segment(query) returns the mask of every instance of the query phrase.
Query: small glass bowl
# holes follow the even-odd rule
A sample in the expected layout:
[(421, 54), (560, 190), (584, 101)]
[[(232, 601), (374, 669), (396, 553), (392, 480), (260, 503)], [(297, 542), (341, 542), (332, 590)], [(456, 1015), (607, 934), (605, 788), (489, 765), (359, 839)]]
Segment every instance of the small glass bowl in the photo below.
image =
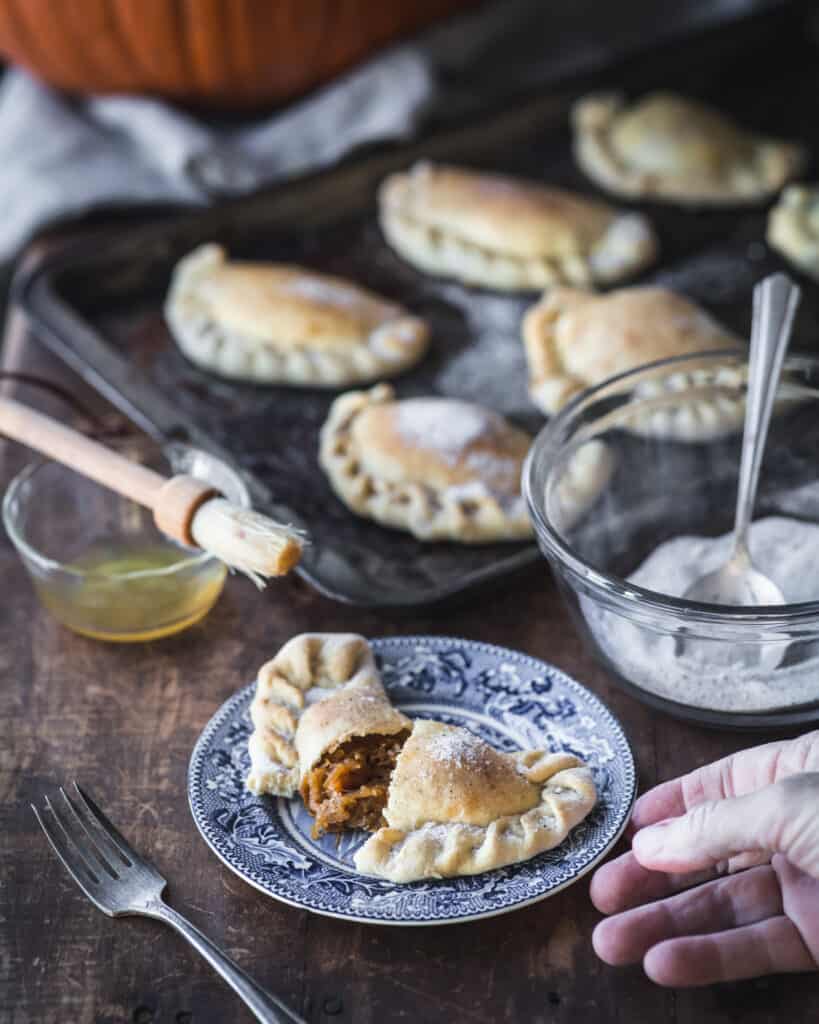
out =
[[(819, 719), (819, 576), (806, 561), (789, 580), (776, 579), (785, 594), (799, 591), (798, 602), (775, 607), (742, 608), (693, 603), (682, 598), (686, 574), (668, 571), (668, 592), (647, 588), (629, 578), (660, 544), (680, 535), (714, 537), (729, 533), (733, 527), (748, 365), (742, 354), (721, 352), (661, 361), (615, 377), (581, 394), (548, 423), (535, 440), (524, 469), (523, 486), (540, 548), (550, 563), (580, 631), (600, 661), (634, 696), (673, 714), (708, 724), (750, 729)], [(819, 524), (819, 358), (795, 356), (787, 359), (775, 404), (754, 517), (784, 516)]]
[[(26, 466), (9, 484), (2, 505), (3, 524), (27, 569), (42, 604), (63, 624), (86, 637), (116, 642), (146, 641), (177, 633), (203, 618), (219, 598), (227, 572), (223, 562), (198, 550), (185, 548), (165, 537), (154, 524), (151, 512), (54, 461), (42, 461)], [(250, 507), (250, 495), (240, 476), (222, 461), (205, 452), (182, 444), (167, 445), (160, 455), (155, 448), (150, 454), (142, 443), (130, 445), (124, 453), (165, 473), (186, 473), (210, 483), (235, 504)]]

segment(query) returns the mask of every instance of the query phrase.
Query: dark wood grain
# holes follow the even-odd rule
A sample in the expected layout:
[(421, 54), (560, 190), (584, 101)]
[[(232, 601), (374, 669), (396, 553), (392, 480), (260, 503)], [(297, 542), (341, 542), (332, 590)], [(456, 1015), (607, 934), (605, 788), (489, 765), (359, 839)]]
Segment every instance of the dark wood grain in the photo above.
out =
[[(139, 646), (106, 645), (77, 637), (58, 625), (39, 606), (11, 543), (0, 535), (0, 833), (2, 873), (0, 892), (0, 1022), (13, 1023), (171, 1024), (250, 1021), (250, 1016), (210, 970), (173, 934), (152, 921), (107, 919), (82, 897), (46, 844), (28, 805), (61, 782), (76, 778), (88, 786), (115, 820), (170, 880), (170, 900), (264, 984), (314, 1022), (528, 1022), (544, 1024), (654, 1021), (680, 1024), (814, 1022), (819, 1004), (819, 978), (797, 976), (694, 991), (665, 991), (648, 982), (639, 969), (613, 970), (593, 955), (589, 936), (599, 916), (589, 903), (587, 879), (542, 903), (510, 915), (466, 925), (413, 929), (360, 926), (309, 915), (267, 899), (224, 868), (201, 841), (187, 807), (185, 782), (188, 759), (197, 735), (214, 712), (289, 637), (304, 630), (352, 630), (372, 636), (426, 632), (456, 635), (503, 644), (549, 660), (581, 680), (606, 701), (625, 726), (639, 762), (642, 789), (749, 744), (748, 738), (686, 726), (649, 710), (618, 691), (575, 634), (545, 564), (493, 593), (444, 612), (398, 617), (346, 608), (323, 599), (296, 578), (280, 582), (261, 596), (244, 579), (232, 578), (207, 621), (176, 638)], [(16, 324), (6, 334), (6, 362), (66, 383), (85, 401), (95, 401)], [(26, 456), (5, 445), (0, 456), (0, 485), (4, 486)], [(59, 406), (26, 392), (42, 408)]]

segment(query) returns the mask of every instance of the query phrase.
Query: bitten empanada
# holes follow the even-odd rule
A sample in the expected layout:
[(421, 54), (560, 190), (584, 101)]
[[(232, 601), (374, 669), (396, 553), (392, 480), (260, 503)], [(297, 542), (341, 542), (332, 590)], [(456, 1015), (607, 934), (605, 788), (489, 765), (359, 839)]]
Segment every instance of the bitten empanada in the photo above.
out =
[(496, 413), (479, 405), (440, 397), (411, 398), (398, 401), (389, 385), (380, 385), (368, 391), (346, 393), (335, 400), (321, 432), (320, 463), (337, 495), (353, 512), (389, 526), (405, 530), (423, 540), (450, 540), (468, 543), (526, 539), (533, 534), (520, 489), (521, 468), (532, 439)]
[(407, 171), (389, 176), (379, 189), (379, 212), (381, 227), (390, 245), (406, 260), (423, 271), (498, 290), (534, 290), (561, 283), (585, 285), (616, 282), (631, 275), (655, 259), (657, 243), (648, 221), (642, 215), (617, 211), (606, 204), (559, 189), (502, 176), (420, 162)]
[(618, 94), (591, 95), (579, 101), (572, 112), (575, 157), (586, 174), (600, 186), (620, 196), (696, 204), (718, 204), (757, 203), (779, 190), (801, 167), (806, 159), (803, 148), (790, 142), (754, 135), (710, 107), (671, 93), (660, 92), (649, 94), (630, 105)]
[(315, 821), (314, 834), (362, 829), (374, 834), (355, 855), (356, 869), (401, 883), (426, 878), (473, 874), (521, 861), (558, 845), (595, 805), (596, 791), (591, 772), (573, 755), (535, 750), (503, 754), (466, 729), (427, 720), (410, 720), (392, 706), (382, 684), (370, 646), (363, 637), (353, 634), (304, 634), (293, 638), (260, 670), (250, 711), (254, 729), (248, 744), (252, 765), (246, 784), (253, 793), (293, 797), (298, 791)]
[(783, 191), (777, 203), (768, 214), (767, 239), (769, 244), (780, 252), (800, 270), (811, 277), (819, 279), (819, 186), (793, 185)]
[(653, 361), (712, 350), (738, 347), (738, 339), (693, 302), (669, 290), (657, 287), (633, 287), (598, 295), (585, 291), (563, 288), (550, 291), (525, 314), (522, 330), (529, 375), (529, 391), (533, 402), (547, 414), (554, 414), (575, 394), (612, 376)]
[(467, 729), (426, 720), (417, 720), (397, 759), (384, 812), (386, 825), (375, 832), (354, 856), (357, 870), (398, 883), (475, 874), (525, 860), (560, 844), (571, 830), (589, 814), (597, 799), (591, 771), (572, 755), (533, 750), (511, 754), (499, 752)]
[(209, 243), (193, 251), (176, 266), (165, 307), (166, 320), (179, 347), (192, 362), (224, 377), (260, 383), (326, 387), (337, 387), (395, 375), (417, 362), (427, 350), (429, 332), (426, 323), (398, 306), (350, 282), (293, 265), (229, 261), (223, 248)]
[(385, 693), (369, 644), (359, 635), (318, 633), (295, 636), (259, 670), (255, 694), (249, 710), (254, 728), (248, 743), (251, 767), (246, 783), (251, 793), (292, 797), (301, 789), (307, 805), (317, 820), (317, 832), (379, 825), (387, 784), (400, 745), (409, 733), (410, 721), (393, 707)]

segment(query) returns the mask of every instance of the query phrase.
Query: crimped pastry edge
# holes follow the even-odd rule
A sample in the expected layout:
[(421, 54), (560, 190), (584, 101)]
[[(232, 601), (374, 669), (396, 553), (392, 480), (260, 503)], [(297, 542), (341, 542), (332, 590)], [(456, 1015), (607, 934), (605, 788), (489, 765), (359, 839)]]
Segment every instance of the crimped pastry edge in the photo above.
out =
[(707, 176), (698, 177), (689, 173), (673, 176), (637, 170), (623, 163), (609, 143), (609, 130), (615, 118), (628, 104), (621, 93), (596, 93), (582, 98), (574, 104), (571, 114), (574, 153), (579, 166), (591, 180), (614, 195), (632, 199), (653, 199), (685, 205), (751, 205), (760, 203), (777, 191), (805, 165), (806, 150), (798, 144), (770, 139), (747, 132), (747, 137), (755, 143), (759, 167), (757, 183), (751, 187), (744, 177), (748, 165), (743, 165), (740, 172), (723, 181)]
[[(657, 439), (690, 442), (708, 441), (736, 430), (744, 420), (745, 401), (726, 394), (713, 393), (721, 387), (736, 388), (742, 381), (741, 371), (732, 367), (723, 367), (714, 379), (713, 370), (698, 368), (689, 364), (689, 368), (670, 375), (663, 387), (659, 381), (643, 381), (636, 390), (644, 404), (642, 409), (635, 408), (632, 414), (620, 413), (617, 418), (617, 425), (639, 435)], [(547, 356), (562, 368), (562, 361), (555, 345), (555, 328), (563, 313), (554, 295), (547, 294), (527, 311), (522, 322), (522, 334), (529, 376), (529, 396), (534, 405), (547, 415), (555, 415), (572, 397), (591, 386), (588, 382), (565, 372), (542, 377), (533, 376), (533, 367), (542, 360), (544, 348)], [(667, 399), (684, 390), (701, 388), (710, 392), (673, 410), (668, 408)]]
[(294, 741), (299, 719), (307, 706), (307, 693), (316, 687), (338, 689), (357, 680), (380, 680), (370, 645), (362, 635), (341, 633), (303, 633), (293, 637), (283, 645), (274, 657), (263, 664), (257, 674), (256, 690), (249, 709), (254, 729), (247, 743), (252, 765), (245, 782), (248, 790), (257, 795), (267, 794), (290, 797), (297, 793), (300, 780), (300, 764)]
[[(525, 813), (501, 817), (487, 826), (432, 822), (410, 832), (384, 827), (375, 832), (357, 852), (354, 861), (357, 869), (363, 873), (385, 878), (395, 883), (407, 883), (424, 879), (476, 874), (526, 860), (560, 844), (572, 829), (588, 815), (596, 803), (597, 795), (591, 771), (572, 755), (544, 755), (544, 751), (529, 751), (519, 755), (520, 769), (534, 781), (543, 782), (540, 804)], [(538, 765), (553, 769), (550, 774), (537, 778)]]
[(336, 399), (321, 430), (319, 461), (336, 494), (355, 513), (385, 525), (408, 531), (420, 540), (449, 540), (464, 543), (483, 543), (529, 539), (533, 533), (522, 496), (516, 499), (511, 510), (505, 509), (500, 501), (487, 490), (482, 497), (458, 495), (458, 488), (443, 489), (418, 482), (395, 483), (377, 480), (364, 470), (351, 434), (351, 426), (356, 416), (371, 404), (393, 401), (394, 391), (389, 385), (380, 384), (368, 391), (348, 392)]
[(411, 216), (400, 206), (397, 184), (412, 173), (412, 169), (391, 175), (383, 181), (379, 189), (379, 220), (383, 234), (392, 248), (416, 268), (433, 275), (456, 279), (466, 284), (506, 291), (522, 291), (542, 289), (559, 284), (583, 286), (612, 283), (626, 279), (656, 260), (658, 243), (649, 221), (639, 213), (615, 213), (606, 231), (587, 252), (544, 254), (540, 259), (516, 257), (512, 253), (488, 248)]
[(276, 347), (220, 325), (197, 295), (197, 284), (212, 269), (226, 261), (225, 249), (210, 243), (198, 247), (177, 263), (164, 309), (165, 319), (180, 349), (191, 362), (222, 377), (258, 383), (332, 388), (366, 382), (399, 374), (419, 361), (427, 351), (430, 330), (423, 320), (408, 313), (382, 323), (358, 344), (343, 351), (310, 350), (309, 344), (288, 349)]

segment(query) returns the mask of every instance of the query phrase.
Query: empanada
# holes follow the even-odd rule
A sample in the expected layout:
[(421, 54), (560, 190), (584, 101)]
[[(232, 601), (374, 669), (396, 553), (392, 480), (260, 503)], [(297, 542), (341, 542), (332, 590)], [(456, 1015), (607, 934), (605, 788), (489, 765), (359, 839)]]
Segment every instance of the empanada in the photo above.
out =
[(292, 797), (301, 789), (306, 804), (316, 818), (316, 832), (333, 831), (343, 828), (378, 827), (386, 797), (386, 788), (400, 745), (409, 733), (411, 722), (388, 701), (367, 640), (355, 634), (316, 634), (297, 635), (259, 670), (256, 691), (249, 710), (254, 727), (248, 745), (252, 768), (245, 783), (252, 793)]
[(292, 265), (229, 261), (223, 248), (209, 243), (193, 251), (177, 265), (165, 307), (166, 320), (179, 347), (190, 360), (204, 368), (225, 377), (260, 383), (326, 387), (342, 386), (394, 375), (416, 363), (427, 350), (429, 332), (426, 323), (398, 306), (350, 282)]
[(396, 401), (391, 387), (382, 384), (368, 391), (350, 392), (335, 399), (321, 433), (319, 461), (336, 493), (352, 511), (383, 524), (405, 530), (423, 540), (449, 540), (470, 543), (530, 538), (532, 531), (520, 489), (521, 468), (532, 439), (527, 434), (508, 423), (502, 416), (478, 405), (437, 396)]
[(554, 483), (547, 495), (546, 505), (550, 522), (562, 531), (567, 531), (577, 524), (596, 502), (607, 488), (614, 474), (617, 464), (617, 456), (611, 446), (598, 439), (590, 439), (575, 449), (553, 475)]
[(653, 261), (658, 244), (648, 222), (642, 215), (617, 211), (604, 203), (543, 185), (490, 174), (419, 162), (407, 172), (390, 175), (379, 189), (379, 217), (385, 237), (398, 253), (420, 270), (503, 291), (538, 289), (561, 283), (584, 284), (617, 282)]
[(620, 94), (593, 95), (580, 100), (573, 109), (574, 148), (577, 161), (588, 176), (599, 185), (620, 196), (664, 200), (677, 203), (728, 204), (759, 202), (778, 190), (798, 171), (805, 161), (804, 148), (791, 143), (751, 134), (723, 115), (699, 103), (671, 93), (659, 92), (647, 95), (629, 106)]
[(738, 347), (738, 339), (693, 302), (669, 290), (657, 287), (633, 287), (598, 295), (585, 291), (564, 288), (551, 290), (525, 314), (522, 330), (529, 375), (529, 391), (533, 402), (547, 414), (554, 414), (575, 394), (612, 376), (653, 361), (711, 350)]
[(374, 833), (354, 856), (357, 870), (401, 884), (423, 879), (475, 874), (525, 860), (561, 844), (570, 830), (586, 817), (596, 803), (596, 790), (590, 770), (572, 755), (534, 750), (511, 754), (501, 753), (466, 729), (427, 720), (415, 720), (412, 733), (398, 756), (384, 813), (386, 825)]
[(798, 269), (812, 277), (819, 279), (819, 186), (793, 185), (783, 191), (777, 203), (769, 213), (767, 232), (767, 242), (789, 259)]
[(596, 793), (591, 773), (575, 756), (535, 750), (512, 754), (500, 753), (466, 729), (424, 720), (411, 721), (389, 703), (367, 640), (355, 634), (304, 634), (291, 639), (258, 673), (257, 687), (250, 709), (254, 730), (248, 742), (252, 767), (246, 784), (253, 793), (293, 797), (298, 791), (315, 820), (314, 837), (328, 831), (364, 829), (375, 833), (355, 855), (356, 869), (400, 882), (477, 873), (524, 860), (559, 844), (595, 805)]
[[(636, 433), (662, 439), (690, 442), (709, 441), (742, 428), (745, 412), (745, 392), (747, 384), (747, 367), (738, 366), (735, 360), (729, 359), (721, 364), (708, 360), (687, 361), (685, 367), (676, 372), (669, 372), (669, 367), (660, 367), (656, 376), (648, 374), (636, 385), (629, 404), (622, 407), (614, 414), (618, 425)], [(774, 410), (783, 408), (782, 400), (776, 400)]]

